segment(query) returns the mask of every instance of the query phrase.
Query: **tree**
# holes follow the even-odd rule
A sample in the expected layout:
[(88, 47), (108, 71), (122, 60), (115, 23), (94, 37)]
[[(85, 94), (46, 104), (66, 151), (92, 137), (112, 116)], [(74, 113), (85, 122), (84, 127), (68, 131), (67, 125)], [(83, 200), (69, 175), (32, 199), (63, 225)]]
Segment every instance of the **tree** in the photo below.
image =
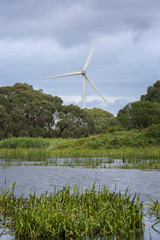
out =
[(5, 110), (5, 109), (1, 104), (0, 107), (0, 139), (4, 138), (5, 137), (6, 137), (7, 132), (10, 119), (10, 117)]
[(93, 122), (90, 116), (86, 113), (80, 108), (79, 107), (72, 104), (67, 106), (62, 106), (61, 110), (59, 113), (59, 120), (56, 125), (56, 133), (58, 137), (67, 138), (76, 138), (87, 137), (92, 132), (93, 126)]
[(17, 83), (11, 87), (0, 87), (0, 103), (4, 110), (10, 117), (10, 119), (8, 127), (5, 127), (7, 132), (6, 133), (6, 137), (8, 133), (8, 135), (17, 137), (22, 136), (39, 137), (37, 136), (46, 137), (52, 137), (52, 129), (55, 124), (55, 120), (57, 113), (60, 109), (63, 102), (59, 97), (54, 97), (50, 95), (42, 93), (42, 90), (34, 90), (33, 87), (27, 84)]
[(94, 108), (90, 109), (84, 109), (84, 113), (85, 111), (92, 119), (94, 123), (94, 132), (91, 134), (97, 134), (106, 133), (106, 129), (110, 126), (112, 126), (116, 124), (116, 120), (113, 114), (112, 114), (107, 111), (103, 110), (99, 108)]
[(75, 138), (86, 137), (94, 134), (105, 133), (108, 126), (115, 125), (115, 120), (114, 116), (110, 113), (101, 109), (96, 108), (90, 109), (82, 109), (72, 104), (64, 107), (62, 99), (57, 96), (53, 97), (54, 96), (48, 94), (44, 94), (42, 90), (34, 90), (32, 86), (27, 84), (17, 83), (10, 87), (0, 87), (0, 112), (3, 118), (0, 120), (1, 126), (1, 138), (13, 136), (14, 137), (26, 136), (27, 137), (58, 137), (69, 138), (67, 137)]
[(160, 103), (160, 80), (157, 81), (157, 82), (152, 85), (154, 86), (149, 86), (147, 89), (147, 93), (146, 95), (142, 95), (141, 97), (141, 101), (147, 101)]
[(117, 117), (118, 120), (121, 126), (128, 129), (135, 128), (139, 129), (140, 130), (144, 128), (146, 128), (152, 125), (152, 124), (156, 124), (160, 123), (160, 104), (156, 103), (157, 102), (141, 101), (138, 101), (127, 104), (123, 109), (122, 109), (118, 112)]

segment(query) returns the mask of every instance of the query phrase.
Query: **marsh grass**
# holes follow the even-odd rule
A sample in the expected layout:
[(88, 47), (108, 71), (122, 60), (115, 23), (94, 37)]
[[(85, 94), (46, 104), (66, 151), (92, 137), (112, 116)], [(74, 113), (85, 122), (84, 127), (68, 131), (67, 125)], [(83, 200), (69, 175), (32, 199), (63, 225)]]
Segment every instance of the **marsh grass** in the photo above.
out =
[[(5, 149), (0, 149), (0, 158), (4, 160), (1, 161), (1, 165), (5, 163), (6, 164), (11, 165), (14, 161), (21, 164), (21, 161), (28, 161), (39, 162), (39, 165), (57, 165), (55, 161), (49, 161), (49, 159), (64, 158), (63, 165), (74, 166), (81, 166), (93, 168), (98, 167), (107, 167), (104, 163), (110, 163), (114, 162), (114, 159), (122, 159), (123, 163), (119, 165), (113, 166), (113, 165), (109, 167), (113, 167), (126, 168), (151, 169), (155, 169), (160, 170), (160, 150), (158, 147), (144, 148), (125, 148), (123, 147), (119, 149), (109, 149), (103, 150), (97, 149), (93, 150), (89, 149), (77, 149), (69, 148), (61, 149), (51, 148), (47, 149), (43, 148), (31, 148), (25, 149), (27, 148)], [(77, 159), (77, 161), (66, 161), (70, 158)]]
[(153, 225), (152, 226), (153, 229), (160, 234), (160, 231), (156, 230), (155, 228), (157, 224), (160, 224), (160, 202), (158, 200), (154, 201), (155, 200), (150, 199), (150, 204), (148, 208), (149, 210), (148, 209), (148, 213), (150, 216), (154, 216), (152, 215), (156, 216), (156, 219)]
[(6, 230), (10, 230), (12, 235), (17, 239), (97, 239), (123, 239), (133, 239), (128, 237), (131, 236), (135, 239), (140, 239), (141, 234), (143, 234), (143, 203), (141, 203), (136, 193), (132, 198), (127, 188), (125, 194), (116, 191), (110, 192), (106, 186), (98, 189), (98, 191), (95, 190), (95, 182), (91, 188), (84, 190), (80, 190), (75, 184), (74, 189), (70, 189), (69, 185), (67, 185), (61, 190), (54, 189), (54, 192), (49, 194), (43, 194), (37, 197), (36, 193), (31, 194), (26, 198), (22, 195), (18, 199), (14, 194), (15, 182), (11, 191), (5, 189), (0, 196), (0, 213), (1, 219), (0, 226)]
[(39, 138), (34, 138), (20, 137), (18, 138), (11, 138), (3, 140), (0, 143), (0, 148), (11, 149), (23, 148), (27, 149), (32, 148), (47, 148), (51, 147), (53, 148), (58, 145), (63, 143), (64, 145), (67, 142), (69, 142), (69, 139), (60, 139), (62, 138), (57, 139)]
[[(88, 138), (76, 139), (59, 139), (27, 138), (13, 138), (4, 140), (0, 142), (0, 158), (9, 161), (19, 160), (20, 161), (40, 161), (45, 163), (43, 164), (47, 164), (47, 159), (51, 159), (55, 157), (60, 158), (87, 158), (85, 159), (94, 158), (101, 158), (106, 157), (111, 160), (116, 159), (121, 159), (127, 164), (123, 164), (121, 167), (125, 168), (160, 169), (160, 150), (159, 146), (154, 145), (140, 146), (144, 144), (137, 145), (139, 144), (134, 140), (137, 139), (140, 143), (143, 139), (143, 144), (146, 140), (145, 141), (140, 134), (134, 131), (125, 133), (127, 132), (123, 131), (112, 134), (104, 134), (97, 136), (93, 136)], [(93, 167), (99, 166), (97, 161), (86, 160), (82, 162), (84, 166)], [(142, 160), (150, 160), (148, 162)]]
[(46, 149), (30, 148), (29, 149), (23, 148), (17, 148), (15, 149), (0, 149), (0, 157), (1, 159), (12, 160), (19, 160), (36, 161), (45, 161), (47, 158)]
[(150, 199), (149, 212), (151, 214), (157, 215), (156, 216), (159, 220), (160, 218), (160, 202), (158, 200), (154, 201), (155, 200)]

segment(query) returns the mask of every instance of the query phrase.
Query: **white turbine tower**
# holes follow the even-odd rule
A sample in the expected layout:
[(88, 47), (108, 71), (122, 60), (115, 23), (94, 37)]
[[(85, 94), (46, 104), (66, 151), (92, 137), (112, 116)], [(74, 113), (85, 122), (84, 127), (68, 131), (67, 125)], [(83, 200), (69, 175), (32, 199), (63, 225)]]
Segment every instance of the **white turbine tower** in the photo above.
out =
[(93, 46), (86, 62), (82, 72), (76, 72), (68, 73), (60, 75), (53, 76), (49, 77), (46, 77), (46, 79), (56, 78), (60, 77), (71, 76), (78, 75), (82, 75), (82, 96), (83, 108), (85, 108), (85, 80), (87, 80), (90, 85), (91, 85), (104, 101), (108, 104), (106, 100), (100, 93), (93, 83), (86, 74), (86, 71), (90, 62), (90, 60), (94, 50), (96, 43), (97, 39), (97, 37)]

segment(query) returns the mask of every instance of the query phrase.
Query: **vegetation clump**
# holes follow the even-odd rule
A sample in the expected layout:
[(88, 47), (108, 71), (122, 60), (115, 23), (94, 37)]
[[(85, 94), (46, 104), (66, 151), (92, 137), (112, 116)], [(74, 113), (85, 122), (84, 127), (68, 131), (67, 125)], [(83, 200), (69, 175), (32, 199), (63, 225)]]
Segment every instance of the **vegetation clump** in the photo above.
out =
[(152, 224), (152, 228), (159, 233), (158, 229), (157, 231), (156, 229), (156, 225), (160, 223), (160, 203), (158, 200), (154, 201), (155, 200), (150, 199), (151, 204), (150, 204), (148, 213), (149, 213), (150, 216), (154, 215), (155, 216), (156, 216), (155, 222)]
[(159, 135), (158, 132), (160, 132), (160, 125), (153, 125), (151, 127), (140, 132), (136, 130), (124, 131), (115, 131), (111, 133), (102, 134), (95, 136), (91, 136), (87, 138), (76, 139), (66, 146), (68, 147), (82, 148), (97, 149), (112, 149), (124, 147), (138, 147), (155, 146), (159, 145), (160, 141)]
[(43, 194), (37, 197), (36, 193), (31, 194), (25, 199), (22, 194), (19, 198), (14, 195), (15, 183), (11, 192), (5, 191), (0, 195), (0, 205), (1, 225), (5, 230), (9, 229), (16, 239), (86, 239), (105, 238), (109, 237), (119, 239), (128, 236), (138, 237), (143, 231), (143, 205), (136, 193), (132, 199), (127, 188), (125, 194), (116, 191), (110, 192), (105, 186), (97, 191), (95, 189), (95, 183), (91, 188), (80, 191), (76, 185), (72, 191), (69, 186), (65, 186), (62, 190), (54, 190), (54, 192), (49, 194)]
[(12, 149), (21, 148), (46, 148), (50, 146), (51, 145), (51, 141), (49, 139), (39, 138), (30, 138), (21, 137), (17, 138), (12, 138), (6, 139), (0, 142), (0, 148)]
[[(159, 220), (160, 218), (160, 202), (158, 200), (154, 201), (155, 200), (150, 199), (151, 203), (150, 208), (150, 213), (155, 214), (156, 215)], [(160, 220), (159, 221), (160, 223)]]

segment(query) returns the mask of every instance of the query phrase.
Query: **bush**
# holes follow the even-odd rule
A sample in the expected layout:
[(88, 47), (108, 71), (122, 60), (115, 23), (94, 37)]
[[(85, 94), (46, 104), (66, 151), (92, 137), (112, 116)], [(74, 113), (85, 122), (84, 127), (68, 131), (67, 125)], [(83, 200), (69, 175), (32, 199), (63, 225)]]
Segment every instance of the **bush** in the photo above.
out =
[(154, 124), (145, 130), (144, 131), (145, 135), (147, 135), (149, 137), (160, 138), (160, 124)]
[(118, 126), (111, 126), (107, 128), (107, 133), (112, 133), (116, 131), (122, 131), (123, 130), (122, 127)]

